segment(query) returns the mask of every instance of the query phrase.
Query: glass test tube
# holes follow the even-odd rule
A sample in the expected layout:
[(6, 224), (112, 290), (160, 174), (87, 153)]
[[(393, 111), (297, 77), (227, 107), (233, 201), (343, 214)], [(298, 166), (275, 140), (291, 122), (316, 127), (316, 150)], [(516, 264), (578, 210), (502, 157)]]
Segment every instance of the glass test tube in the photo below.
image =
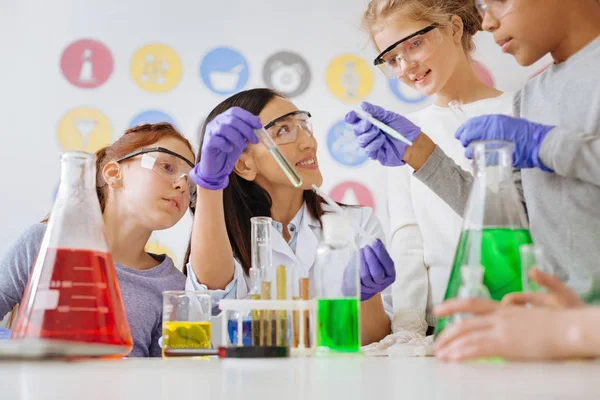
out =
[[(251, 289), (250, 295), (252, 300), (260, 300), (262, 278), (261, 280), (261, 272), (259, 268), (254, 267), (250, 269)], [(252, 345), (257, 347), (260, 343), (261, 331), (261, 311), (254, 308), (251, 312), (251, 316), (252, 320), (251, 324), (252, 332)]]
[[(300, 334), (299, 341), (303, 342), (306, 348), (310, 347), (309, 336), (310, 338), (310, 318), (309, 311), (303, 311), (302, 323), (300, 323), (299, 330), (302, 330), (303, 334)], [(302, 277), (299, 282), (300, 288), (300, 296), (301, 300), (308, 301), (309, 299), (309, 277)]]
[(448, 103), (449, 107), (460, 122), (462, 123), (467, 122), (468, 118), (461, 106), (461, 103), (457, 100), (453, 100)]
[[(272, 219), (268, 217), (253, 217), (251, 220), (251, 233), (252, 237), (251, 254), (252, 269), (257, 269), (260, 273), (261, 284), (260, 297), (261, 300), (271, 300), (272, 281), (271, 270), (272, 256), (271, 233)], [(267, 310), (260, 311), (259, 346), (272, 346), (272, 337), (271, 312)]]
[[(287, 324), (288, 326), (287, 310), (278, 310), (276, 313), (276, 345), (284, 347), (288, 345), (287, 334)], [(287, 273), (285, 265), (279, 265), (276, 270), (277, 290), (277, 300), (287, 300)]]
[(289, 162), (281, 152), (271, 137), (265, 129), (261, 128), (256, 130), (255, 131), (258, 137), (263, 143), (267, 148), (279, 166), (283, 171), (286, 175), (294, 187), (300, 187), (302, 184), (302, 180)]
[[(272, 346), (272, 321), (271, 314), (272, 314), (270, 310), (264, 310), (261, 312), (262, 316), (261, 325), (262, 325), (260, 341), (260, 346)], [(261, 300), (271, 300), (271, 282), (262, 281), (262, 285)]]
[(530, 274), (531, 269), (536, 269), (547, 273), (551, 272), (544, 270), (543, 256), (541, 247), (533, 244), (520, 245), (520, 254), (522, 278), (522, 288), (524, 292), (545, 292), (545, 288), (539, 286), (536, 282), (531, 279)]

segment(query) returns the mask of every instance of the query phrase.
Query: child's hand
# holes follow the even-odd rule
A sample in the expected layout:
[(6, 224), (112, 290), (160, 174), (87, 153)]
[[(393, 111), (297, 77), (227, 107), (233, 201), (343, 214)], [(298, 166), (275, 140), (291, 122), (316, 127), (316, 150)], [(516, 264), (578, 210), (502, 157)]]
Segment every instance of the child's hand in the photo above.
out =
[(564, 336), (561, 319), (567, 313), (544, 308), (532, 308), (492, 305), (489, 300), (475, 299), (467, 299), (470, 301), (455, 302), (453, 311), (471, 313), (476, 309), (480, 312), (478, 316), (458, 322), (445, 329), (437, 339), (435, 345), (437, 358), (446, 361), (464, 361), (474, 359), (492, 357), (499, 357), (510, 360), (536, 360), (566, 358), (569, 356), (565, 344), (567, 340)]
[(551, 169), (543, 164), (539, 157), (539, 153), (542, 142), (548, 133), (554, 127), (534, 123), (524, 119), (516, 118), (503, 115), (485, 115), (470, 119), (460, 127), (455, 134), (456, 138), (461, 141), (462, 145), (467, 148), (464, 155), (468, 158), (473, 158), (472, 149), (468, 147), (471, 142), (478, 140), (504, 140), (513, 142), (514, 146), (513, 151), (513, 166), (516, 168), (539, 168), (545, 171), (552, 172)]
[(531, 292), (523, 293), (512, 293), (505, 296), (502, 300), (502, 304), (509, 305), (522, 305), (529, 304), (557, 309), (573, 308), (585, 306), (584, 302), (560, 280), (554, 276), (543, 272), (533, 268), (530, 272), (531, 278), (541, 287), (546, 288), (548, 293)]
[[(367, 121), (361, 120), (353, 110), (345, 116), (345, 121), (353, 126), (353, 131), (357, 139), (359, 146), (363, 148), (370, 159), (376, 160), (385, 166), (400, 166), (405, 164), (403, 158), (408, 146), (404, 143), (394, 138), (390, 137), (378, 128)], [(420, 128), (406, 118), (400, 115), (384, 109), (378, 106), (363, 102), (361, 108), (378, 120), (394, 129), (412, 142), (414, 142), (421, 132)]]

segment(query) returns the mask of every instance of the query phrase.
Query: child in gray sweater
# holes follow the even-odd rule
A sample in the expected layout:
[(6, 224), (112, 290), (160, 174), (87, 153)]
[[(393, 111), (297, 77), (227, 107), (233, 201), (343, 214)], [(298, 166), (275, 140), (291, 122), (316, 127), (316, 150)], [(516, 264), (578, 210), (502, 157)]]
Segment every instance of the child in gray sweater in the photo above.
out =
[[(466, 148), (473, 140), (507, 140), (514, 143), (513, 166), (522, 170), (522, 188), (528, 211), (533, 240), (544, 248), (547, 261), (558, 278), (533, 270), (531, 277), (549, 293), (517, 293), (505, 297), (502, 304), (482, 299), (453, 299), (436, 308), (438, 318), (466, 312), (475, 316), (452, 325), (441, 333), (436, 342), (436, 356), (442, 360), (457, 361), (497, 356), (517, 360), (561, 359), (572, 357), (600, 357), (600, 336), (597, 329), (600, 323), (600, 307), (584, 307), (578, 296), (589, 303), (600, 302), (600, 207), (600, 78), (600, 2), (596, 0), (474, 0), (483, 18), (483, 28), (491, 33), (504, 52), (512, 54), (521, 65), (530, 65), (550, 52), (555, 63), (525, 85), (515, 98), (515, 118), (498, 115), (490, 115), (471, 119), (456, 132), (456, 137)], [(420, 133), (410, 148), (376, 133), (373, 127), (363, 124), (354, 128), (358, 136), (374, 136), (373, 140), (362, 141), (376, 159), (380, 153), (400, 152), (401, 159), (415, 169), (415, 175), (459, 213), (463, 211), (473, 180), (472, 176), (459, 168), (424, 134)], [(402, 127), (412, 127), (410, 121), (396, 114), (386, 113), (383, 117)], [(514, 306), (534, 303), (532, 308)]]
[[(600, 13), (600, 3), (596, 0), (584, 0), (576, 2), (529, 0), (476, 1), (485, 16), (482, 27), (492, 33), (505, 52), (512, 54), (522, 65), (529, 65), (550, 52), (556, 62), (529, 82), (515, 96), (513, 113), (517, 118), (500, 115), (489, 115), (473, 118), (456, 131), (456, 138), (465, 146), (467, 158), (472, 156), (469, 144), (476, 140), (506, 140), (514, 143), (513, 166), (521, 170), (521, 191), (527, 207), (533, 241), (544, 249), (546, 261), (553, 272), (588, 303), (600, 303), (600, 244), (598, 240), (600, 232), (600, 116)], [(376, 127), (349, 114), (347, 120), (352, 123), (359, 143), (371, 157), (386, 166), (410, 165), (415, 171), (415, 176), (462, 216), (474, 179), (470, 173), (463, 170), (408, 119), (393, 112), (369, 105), (381, 120), (401, 132), (420, 132), (411, 146), (387, 136)], [(532, 20), (547, 24), (549, 18), (557, 18), (539, 31)]]
[[(194, 156), (190, 143), (168, 123), (141, 125), (130, 129), (118, 140), (111, 145), (98, 151), (96, 166), (97, 172), (96, 187), (103, 215), (106, 239), (114, 261), (119, 285), (133, 340), (133, 347), (129, 357), (161, 357), (159, 339), (162, 335), (162, 292), (169, 290), (184, 290), (186, 277), (175, 267), (169, 256), (149, 254), (144, 249), (153, 231), (167, 229), (176, 224), (186, 212), (193, 196), (185, 178), (174, 180), (165, 179), (165, 172), (179, 172), (178, 166), (159, 164), (162, 153), (179, 159), (178, 165), (189, 169), (193, 167)], [(10, 249), (0, 264), (0, 320), (20, 302), (39, 251), (46, 228), (46, 223), (42, 222), (29, 227)], [(151, 166), (141, 161), (142, 156), (156, 157), (157, 161)], [(138, 152), (145, 149), (144, 155)]]

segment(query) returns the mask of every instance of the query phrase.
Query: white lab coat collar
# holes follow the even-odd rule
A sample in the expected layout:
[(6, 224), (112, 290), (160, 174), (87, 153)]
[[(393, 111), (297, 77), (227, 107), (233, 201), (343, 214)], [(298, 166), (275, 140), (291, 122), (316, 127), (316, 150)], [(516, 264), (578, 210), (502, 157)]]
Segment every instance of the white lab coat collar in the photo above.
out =
[(302, 208), (303, 215), (302, 220), (298, 229), (298, 233), (296, 247), (296, 254), (291, 250), (289, 246), (275, 227), (272, 227), (271, 233), (272, 239), (272, 250), (288, 259), (287, 262), (291, 264), (296, 264), (300, 267), (305, 267), (312, 268), (316, 256), (316, 252), (319, 242), (318, 235), (314, 232), (321, 229), (319, 221), (311, 215), (306, 204), (304, 202)]

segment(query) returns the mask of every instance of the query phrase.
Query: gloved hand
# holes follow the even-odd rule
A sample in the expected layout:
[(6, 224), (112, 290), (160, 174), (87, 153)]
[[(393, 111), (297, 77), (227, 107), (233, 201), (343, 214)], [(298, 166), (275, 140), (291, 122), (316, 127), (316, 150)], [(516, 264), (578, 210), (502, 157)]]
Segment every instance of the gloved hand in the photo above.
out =
[[(369, 158), (379, 161), (383, 166), (401, 166), (406, 163), (402, 160), (408, 145), (400, 141), (389, 136), (379, 129), (367, 121), (361, 120), (354, 111), (350, 111), (345, 118), (346, 122), (353, 125), (353, 130), (359, 144), (366, 152)], [(362, 102), (361, 107), (364, 111), (370, 114), (376, 119), (382, 122), (397, 131), (412, 142), (414, 141), (421, 132), (420, 128), (404, 117), (375, 105), (366, 102)]]
[(465, 154), (466, 158), (473, 158), (473, 153), (472, 148), (468, 147), (471, 142), (477, 140), (505, 140), (514, 142), (513, 153), (513, 166), (516, 168), (534, 168), (536, 167), (548, 172), (554, 172), (544, 165), (539, 158), (539, 153), (542, 142), (548, 133), (553, 127), (535, 123), (522, 119), (501, 115), (485, 115), (470, 119), (460, 127), (454, 135), (466, 147)]
[(200, 187), (211, 190), (220, 190), (226, 188), (229, 182), (229, 176), (248, 142), (258, 144), (258, 138), (254, 130), (263, 127), (258, 117), (245, 110), (238, 107), (233, 107), (214, 118), (207, 126), (203, 143), (200, 161), (190, 173), (190, 178)]
[(394, 263), (381, 240), (377, 239), (372, 245), (364, 247), (360, 249), (360, 257), (361, 261), (360, 272), (361, 302), (371, 298), (375, 295), (381, 292), (393, 283), (396, 277), (396, 272)]

